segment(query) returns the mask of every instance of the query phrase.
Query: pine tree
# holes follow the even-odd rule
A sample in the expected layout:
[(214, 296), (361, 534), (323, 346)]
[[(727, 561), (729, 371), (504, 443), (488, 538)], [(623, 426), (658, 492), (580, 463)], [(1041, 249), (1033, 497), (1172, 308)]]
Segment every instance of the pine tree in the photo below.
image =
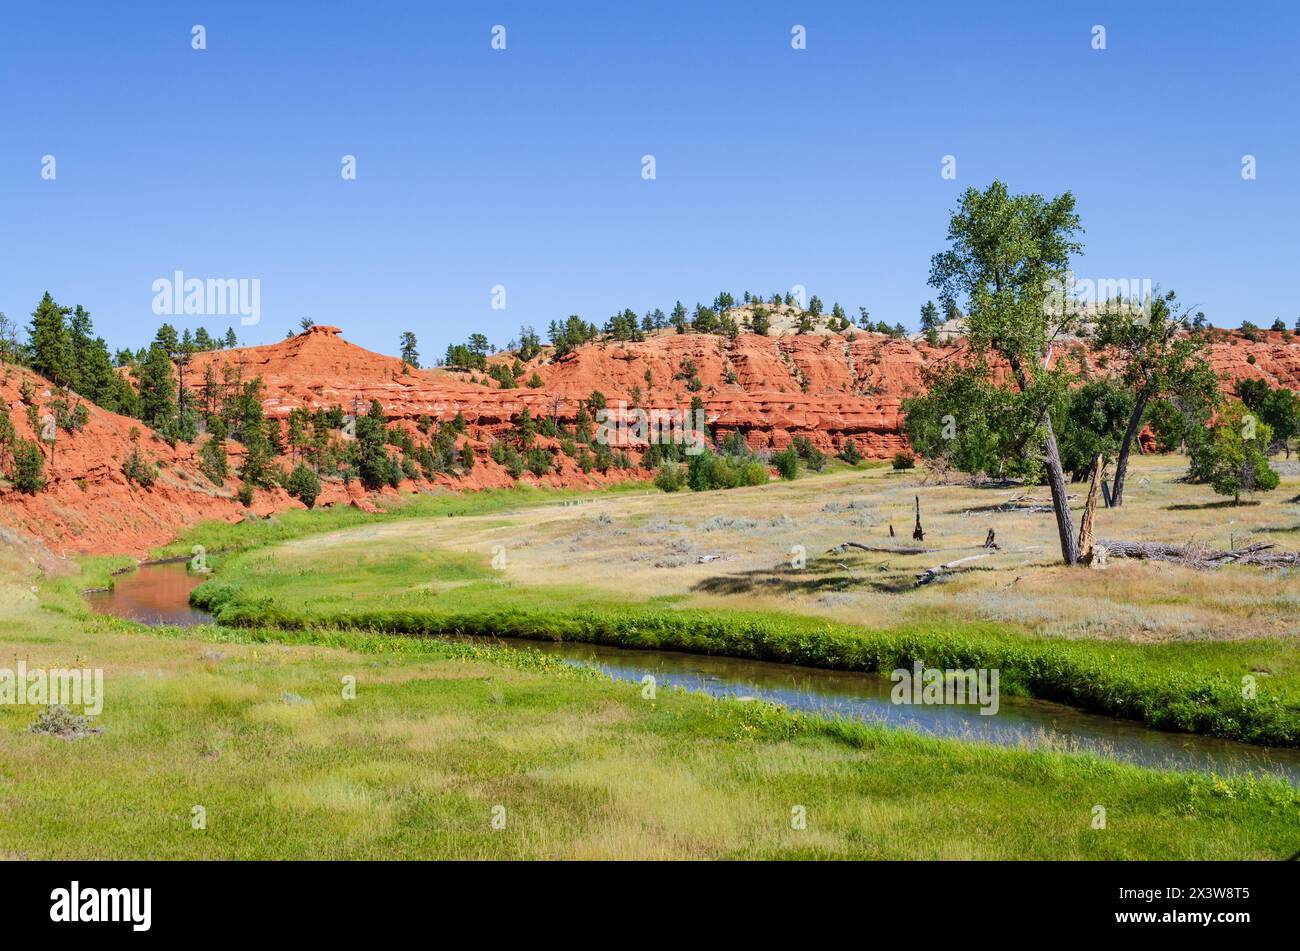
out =
[(155, 343), (149, 350), (147, 358), (135, 370), (139, 395), (139, 418), (157, 430), (168, 432), (175, 415), (175, 387), (172, 363), (169, 353), (161, 344)]
[(287, 430), (287, 438), (291, 455), (291, 461), (297, 462), (300, 450), (304, 450), (309, 443), (310, 411), (303, 407), (295, 407), (289, 412)]
[(224, 421), (218, 416), (212, 418), (209, 429), (209, 437), (200, 450), (200, 469), (217, 486), (223, 485), (228, 473), (228, 464), (226, 448), (226, 440), (229, 433)]
[(687, 311), (682, 303), (679, 299), (673, 308), (670, 319), (671, 325), (675, 328), (677, 333), (682, 334), (686, 333), (687, 327)]
[(220, 407), (221, 385), (218, 379), (215, 362), (210, 362), (204, 370), (203, 385), (203, 411), (205, 416), (215, 416), (218, 412)]
[(692, 329), (697, 333), (714, 333), (718, 327), (718, 320), (717, 313), (714, 309), (697, 303), (693, 316)]
[(193, 398), (186, 385), (185, 378), (186, 370), (190, 365), (197, 348), (190, 330), (186, 328), (172, 356), (178, 371), (177, 403), (178, 436), (186, 441), (192, 441), (197, 433), (197, 420), (192, 408)]
[(358, 473), (362, 483), (369, 491), (377, 490), (388, 481), (389, 467), (386, 445), (386, 418), (379, 400), (372, 400), (368, 414), (356, 420), (356, 444), (355, 448)]
[(539, 336), (531, 326), (521, 326), (519, 334), (519, 340), (518, 357), (524, 361), (530, 361), (540, 353), (541, 346)]
[(80, 394), (90, 397), (87, 382), (83, 377), (82, 367), (88, 362), (90, 349), (93, 343), (92, 338), (93, 327), (89, 313), (80, 305), (76, 305), (68, 322), (68, 331), (73, 370), (69, 386)]
[(416, 337), (412, 331), (406, 331), (402, 333), (400, 340), (400, 354), (402, 361), (414, 369), (420, 368)]
[(67, 319), (70, 309), (57, 305), (47, 291), (33, 313), (30, 332), (31, 367), (55, 385), (61, 387), (71, 386), (75, 381), (75, 359)]
[(93, 325), (89, 312), (80, 305), (76, 305), (68, 328), (75, 367), (74, 390), (97, 405), (115, 412), (123, 412), (120, 406), (122, 389), (117, 375), (114, 371), (106, 342), (101, 338), (93, 337)]
[(246, 449), (244, 462), (239, 472), (240, 477), (246, 485), (256, 487), (266, 485), (268, 478), (268, 472), (273, 455), (273, 447), (260, 396), (260, 378), (245, 385), (243, 398), (242, 439)]
[(126, 414), (132, 400), (124, 396), (122, 379), (113, 369), (107, 346), (103, 338), (95, 338), (87, 352), (80, 371), (85, 395), (95, 403), (114, 412)]
[(180, 344), (180, 338), (175, 329), (172, 325), (165, 323), (160, 327), (155, 336), (154, 343), (162, 346), (169, 355), (174, 354), (178, 351)]

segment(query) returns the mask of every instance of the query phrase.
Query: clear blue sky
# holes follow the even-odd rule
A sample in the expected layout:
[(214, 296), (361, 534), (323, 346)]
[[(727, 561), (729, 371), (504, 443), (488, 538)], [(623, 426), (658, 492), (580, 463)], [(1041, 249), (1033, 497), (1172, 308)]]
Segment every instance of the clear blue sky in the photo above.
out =
[[(180, 268), (188, 276), (261, 278), (262, 324), (237, 330), (248, 343), (277, 341), (304, 316), (343, 327), (349, 340), (392, 354), (402, 329), (415, 330), (426, 363), (475, 329), (502, 345), (526, 322), (540, 329), (573, 312), (600, 323), (616, 310), (708, 301), (721, 289), (767, 293), (801, 283), (825, 299), (912, 327), (926, 298), (929, 257), (943, 246), (948, 213), (962, 189), (1003, 177), (1015, 191), (1074, 191), (1087, 233), (1079, 277), (1148, 277), (1202, 308), (1217, 325), (1300, 317), (1294, 283), (1300, 239), (1300, 14), (1295, 3), (685, 3), (6, 3), (0, 12), (0, 209), (0, 310), (25, 323), (41, 292), (88, 307), (111, 347), (144, 344), (162, 320), (151, 311), (153, 281)], [(357, 156), (357, 181), (341, 180), (342, 155)], [(1258, 180), (1242, 181), (1242, 155), (1257, 156)], [(207, 50), (191, 50), (191, 25), (207, 27)], [(490, 49), (492, 25), (506, 25), (507, 50)], [(641, 180), (641, 155), (656, 156), (657, 180)], [(490, 309), (490, 288), (507, 287), (507, 310)], [(807, 50), (791, 50), (792, 25), (807, 27)], [(1092, 25), (1107, 27), (1107, 50), (1091, 49)], [(957, 157), (956, 181), (940, 178), (943, 155)], [(41, 157), (56, 156), (57, 179), (41, 180)], [(229, 319), (174, 319), (223, 331)]]

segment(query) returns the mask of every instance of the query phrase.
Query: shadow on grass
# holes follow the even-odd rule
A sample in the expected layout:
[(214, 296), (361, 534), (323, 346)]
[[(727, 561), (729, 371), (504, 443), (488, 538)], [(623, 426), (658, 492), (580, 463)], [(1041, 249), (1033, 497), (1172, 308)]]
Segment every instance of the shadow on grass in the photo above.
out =
[(1241, 508), (1258, 506), (1262, 503), (1257, 500), (1245, 500), (1238, 503), (1231, 500), (1224, 500), (1215, 502), (1197, 503), (1181, 503), (1168, 505), (1165, 510), (1174, 511), (1188, 511)]
[[(886, 560), (883, 564), (855, 566), (860, 573), (852, 573), (854, 569), (838, 563), (823, 567), (811, 562), (805, 569), (794, 569), (787, 566), (755, 569), (732, 574), (711, 576), (695, 583), (691, 588), (693, 592), (720, 595), (742, 595), (760, 592), (779, 594), (815, 594), (869, 590), (885, 593), (901, 593), (915, 588), (915, 570), (893, 571)], [(875, 577), (865, 573), (875, 572)], [(830, 568), (839, 568), (837, 573)]]

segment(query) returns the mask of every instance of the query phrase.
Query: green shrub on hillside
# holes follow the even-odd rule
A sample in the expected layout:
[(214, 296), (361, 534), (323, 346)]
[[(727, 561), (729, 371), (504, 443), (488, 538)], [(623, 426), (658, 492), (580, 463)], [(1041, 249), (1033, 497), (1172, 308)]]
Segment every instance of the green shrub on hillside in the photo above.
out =
[(33, 495), (42, 489), (46, 482), (44, 471), (44, 461), (41, 449), (35, 441), (17, 438), (13, 443), (12, 454), (13, 459), (12, 472), (12, 482), (18, 491)]
[(315, 472), (303, 463), (299, 463), (288, 477), (285, 487), (290, 495), (300, 500), (308, 509), (312, 508), (321, 490), (321, 482)]
[(151, 488), (157, 478), (157, 467), (145, 460), (137, 447), (133, 447), (123, 464), (122, 469), (123, 473), (129, 482), (139, 485), (144, 488)]

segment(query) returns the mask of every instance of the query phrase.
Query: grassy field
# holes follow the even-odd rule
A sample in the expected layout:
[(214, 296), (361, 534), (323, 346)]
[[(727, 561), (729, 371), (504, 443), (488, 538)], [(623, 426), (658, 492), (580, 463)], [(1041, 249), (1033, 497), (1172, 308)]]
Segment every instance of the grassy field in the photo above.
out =
[[(1103, 572), (1061, 568), (1051, 514), (1000, 510), (1024, 489), (925, 484), (920, 472), (874, 468), (729, 491), (667, 495), (633, 484), (614, 494), (571, 495), (564, 503), (540, 504), (537, 491), (484, 493), (479, 496), (420, 496), (414, 509), (394, 514), (380, 525), (355, 510), (289, 513), (268, 524), (200, 526), (162, 554), (187, 554), (195, 542), (216, 550), (291, 539), (311, 530), (313, 547), (350, 545), (347, 533), (329, 537), (322, 530), (364, 524), (368, 538), (396, 547), (459, 553), (487, 567), (497, 549), (507, 558), (502, 578), (548, 588), (580, 588), (622, 599), (671, 598), (679, 605), (804, 613), (861, 626), (888, 628), (918, 623), (982, 621), (1055, 638), (1140, 643), (1225, 641), (1297, 636), (1294, 618), (1300, 607), (1300, 573), (1240, 568), (1209, 572), (1163, 563), (1113, 561)], [(1097, 512), (1098, 537), (1208, 544), (1217, 548), (1265, 541), (1289, 549), (1300, 547), (1300, 462), (1274, 461), (1283, 474), (1281, 487), (1234, 508), (1202, 486), (1179, 482), (1186, 461), (1177, 456), (1135, 458), (1123, 508)], [(917, 571), (979, 551), (989, 528), (995, 529), (1001, 550), (940, 585), (913, 587)], [(926, 535), (923, 554), (895, 554), (830, 550), (846, 541), (910, 548), (914, 502), (919, 495)], [(466, 515), (440, 523), (418, 519), (421, 513)], [(791, 570), (796, 545), (807, 555), (804, 570)], [(1046, 500), (1045, 488), (1030, 491)]]
[[(798, 716), (767, 705), (660, 691), (657, 698), (539, 654), (357, 630), (239, 628), (152, 629), (88, 614), (79, 591), (105, 582), (117, 559), (91, 559), (79, 573), (55, 574), (7, 548), (0, 555), (0, 664), (103, 667), (107, 686), (101, 734), (73, 741), (27, 732), (37, 710), (0, 704), (0, 842), (10, 858), (858, 857), (863, 858), (1282, 858), (1296, 851), (1300, 793), (1278, 781), (1163, 773), (1055, 751), (997, 748)], [(824, 558), (825, 538), (878, 539), (886, 522), (851, 523), (869, 512), (856, 499), (892, 506), (917, 491), (905, 475), (879, 471), (833, 475), (755, 490), (665, 497), (634, 489), (593, 499), (534, 493), (425, 498), (385, 517), (338, 511), (297, 514), (242, 526), (203, 526), (168, 550), (187, 554), (196, 542), (210, 548), (224, 605), (283, 612), (288, 619), (401, 607), (415, 616), (614, 616), (733, 617), (741, 606), (757, 624), (784, 614), (794, 648), (806, 632), (850, 629), (852, 638), (947, 637), (974, 650), (1034, 644), (1115, 654), (1117, 669), (1137, 666), (1170, 679), (1235, 676), (1238, 663), (1273, 664), (1260, 689), (1293, 683), (1286, 639), (1265, 637), (1271, 606), (1247, 637), (1127, 636), (1117, 629), (1086, 635), (934, 610), (948, 592), (972, 593), (1006, 584), (978, 572), (920, 590), (885, 590), (874, 581), (912, 568)], [(806, 542), (809, 565), (796, 581), (843, 572), (854, 582), (837, 592), (890, 607), (849, 617), (813, 589), (724, 593), (699, 582), (746, 571), (755, 562), (776, 574), (792, 540), (744, 527), (784, 516)], [(1047, 552), (1015, 554), (1043, 517), (1014, 516), (1006, 570), (1021, 578), (1057, 573)], [(924, 487), (922, 508), (935, 510), (927, 542), (957, 546), (965, 536), (946, 537), (941, 494), (977, 491)], [(1261, 579), (1222, 571), (1225, 605)], [(1135, 564), (1077, 575), (1102, 583)], [(723, 559), (675, 561), (688, 547)], [(492, 567), (493, 545), (505, 545), (505, 566)], [(1294, 582), (1277, 576), (1274, 606)], [(195, 806), (203, 807), (207, 828), (194, 829)], [(355, 699), (344, 698), (344, 678), (355, 678)]]
[[(745, 490), (668, 496), (635, 491), (564, 506), (503, 508), (453, 519), (405, 519), (318, 534), (228, 557), (195, 597), (224, 623), (248, 626), (333, 627), (430, 635), (464, 633), (552, 638), (731, 655), (842, 669), (890, 671), (919, 660), (931, 667), (1000, 669), (1003, 689), (1173, 729), (1281, 746), (1300, 746), (1300, 662), (1293, 637), (1279, 636), (1300, 589), (1294, 574), (1239, 567), (1210, 573), (1166, 564), (1114, 562), (1104, 570), (1065, 570), (1053, 564), (1051, 515), (983, 511), (1018, 493), (956, 486), (917, 486), (917, 476), (873, 469)], [(1153, 508), (1173, 512), (1179, 540), (1222, 529), (1220, 509), (1196, 510), (1179, 500), (1204, 490), (1175, 483), (1169, 459), (1139, 462), (1132, 501), (1121, 511), (1101, 513), (1101, 531), (1125, 538), (1153, 538)], [(888, 531), (921, 495), (929, 552), (902, 554), (827, 551), (844, 540), (904, 548)], [(912, 580), (920, 568), (980, 549), (988, 527), (995, 527), (1004, 549), (946, 583), (917, 588)], [(1091, 634), (1041, 621), (1049, 603), (1083, 601), (1088, 588), (1096, 619)], [(1290, 504), (1279, 500), (1239, 511), (1281, 521)], [(1201, 624), (1189, 630), (1173, 605), (1195, 603)], [(1243, 697), (1243, 676), (1256, 678), (1256, 697)], [(1275, 537), (1237, 524), (1231, 534)], [(748, 514), (761, 509), (781, 513), (763, 520)], [(1142, 616), (1154, 621), (1134, 628), (1128, 621)], [(200, 528), (194, 539), (218, 543)], [(793, 565), (798, 545), (807, 563)]]
[[(108, 686), (101, 735), (72, 742), (26, 732), (35, 712), (30, 707), (0, 706), (0, 837), (9, 858), (863, 857), (868, 858), (1278, 858), (1293, 851), (1300, 795), (1279, 782), (1155, 773), (1086, 756), (991, 748), (794, 716), (766, 705), (663, 692), (651, 703), (637, 687), (569, 668), (539, 654), (368, 634), (240, 630), (158, 631), (83, 614), (73, 578), (41, 585), (39, 606), (5, 608), (4, 654), (35, 664), (103, 666)], [(356, 699), (342, 698), (343, 677), (356, 677)], [(207, 828), (193, 829), (194, 806), (203, 806)], [(1106, 809), (1106, 828), (1093, 828), (1096, 805)], [(494, 808), (504, 807), (505, 828), (493, 828)]]

